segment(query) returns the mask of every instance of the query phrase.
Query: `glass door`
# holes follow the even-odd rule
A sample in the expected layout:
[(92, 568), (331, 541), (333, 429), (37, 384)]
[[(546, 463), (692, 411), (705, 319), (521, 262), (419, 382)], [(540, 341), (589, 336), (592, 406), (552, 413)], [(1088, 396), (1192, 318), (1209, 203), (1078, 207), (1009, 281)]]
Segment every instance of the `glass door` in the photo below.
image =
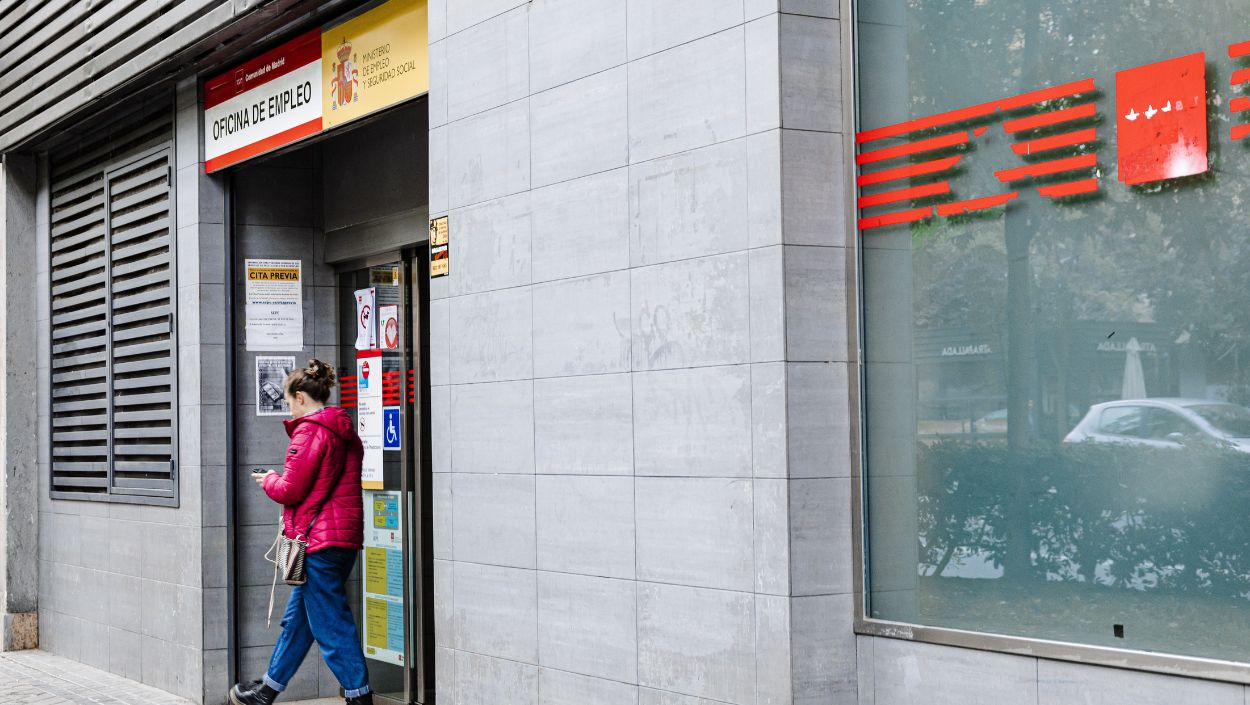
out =
[(420, 319), (414, 312), (419, 309), (423, 294), (412, 287), (412, 260), (398, 254), (366, 260), (341, 267), (338, 274), (340, 404), (354, 416), (365, 450), (361, 487), (365, 511), (365, 545), (350, 590), (375, 699), (391, 705), (426, 702), (422, 663), (428, 659), (420, 625), (425, 624), (427, 572), (421, 542), (426, 500), (420, 473), (424, 424), (417, 397), (422, 365)]

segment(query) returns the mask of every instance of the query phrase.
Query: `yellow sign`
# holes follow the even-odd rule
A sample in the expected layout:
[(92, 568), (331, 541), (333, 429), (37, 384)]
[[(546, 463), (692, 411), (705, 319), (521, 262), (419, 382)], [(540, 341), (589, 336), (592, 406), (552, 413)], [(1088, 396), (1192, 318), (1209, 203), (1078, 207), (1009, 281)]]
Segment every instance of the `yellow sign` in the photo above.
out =
[(448, 245), (448, 216), (443, 216), (430, 221), (430, 231), (429, 244), (433, 247)]
[(247, 272), (248, 279), (252, 281), (275, 281), (296, 282), (300, 282), (300, 270), (296, 268), (249, 268)]
[(429, 88), (427, 0), (391, 0), (322, 33), (322, 71), (323, 129), (329, 129), (427, 92)]
[(449, 272), (449, 225), (447, 216), (443, 216), (430, 221), (430, 234), (429, 238), (430, 258), (430, 278), (446, 277)]
[(387, 558), (386, 549), (367, 547), (363, 550), (365, 554), (365, 584), (367, 592), (383, 595), (387, 594)]
[(365, 619), (366, 645), (371, 648), (370, 653), (375, 653), (372, 649), (386, 649), (388, 645), (388, 603), (384, 600), (372, 598), (365, 598)]

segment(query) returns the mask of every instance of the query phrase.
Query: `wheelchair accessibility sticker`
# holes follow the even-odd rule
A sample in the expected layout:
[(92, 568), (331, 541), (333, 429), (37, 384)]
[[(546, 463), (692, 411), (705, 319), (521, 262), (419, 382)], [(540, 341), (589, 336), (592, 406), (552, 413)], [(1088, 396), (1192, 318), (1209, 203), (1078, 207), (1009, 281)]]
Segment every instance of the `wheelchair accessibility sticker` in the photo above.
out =
[(383, 411), (383, 424), (384, 428), (383, 437), (383, 450), (401, 450), (400, 417), (400, 407), (385, 407)]

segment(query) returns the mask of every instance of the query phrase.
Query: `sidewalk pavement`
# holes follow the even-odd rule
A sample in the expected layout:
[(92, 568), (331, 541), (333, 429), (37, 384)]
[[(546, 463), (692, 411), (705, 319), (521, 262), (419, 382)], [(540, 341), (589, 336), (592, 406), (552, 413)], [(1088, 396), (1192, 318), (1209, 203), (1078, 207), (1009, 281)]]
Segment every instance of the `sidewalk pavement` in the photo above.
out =
[[(42, 651), (0, 652), (0, 705), (193, 705), (190, 701), (168, 693), (86, 665)], [(285, 705), (342, 705), (342, 698), (290, 702)]]
[(42, 651), (16, 651), (0, 653), (0, 705), (192, 705), (189, 701), (165, 692), (83, 664)]

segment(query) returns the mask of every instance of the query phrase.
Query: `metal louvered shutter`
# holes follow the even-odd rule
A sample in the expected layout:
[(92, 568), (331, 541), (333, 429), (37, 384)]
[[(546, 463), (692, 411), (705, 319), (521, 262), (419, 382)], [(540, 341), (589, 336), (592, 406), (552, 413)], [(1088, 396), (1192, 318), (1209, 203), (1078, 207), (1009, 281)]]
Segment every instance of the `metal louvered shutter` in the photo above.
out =
[(109, 382), (107, 320), (107, 250), (104, 176), (101, 170), (78, 172), (55, 185), (51, 198), (51, 329), (52, 491), (98, 494), (108, 492), (108, 386)]
[(172, 175), (172, 125), (166, 112), (136, 122), (144, 128), (102, 130), (80, 140), (72, 153), (51, 155), (51, 408), (51, 495), (58, 499), (93, 499), (164, 504), (177, 504), (177, 386), (175, 323), (174, 205)]
[(105, 181), (108, 210), (111, 376), (112, 492), (163, 497), (174, 497), (175, 466), (174, 459), (175, 383), (173, 321), (175, 299), (173, 289), (172, 209), (169, 150), (162, 151), (108, 172)]

